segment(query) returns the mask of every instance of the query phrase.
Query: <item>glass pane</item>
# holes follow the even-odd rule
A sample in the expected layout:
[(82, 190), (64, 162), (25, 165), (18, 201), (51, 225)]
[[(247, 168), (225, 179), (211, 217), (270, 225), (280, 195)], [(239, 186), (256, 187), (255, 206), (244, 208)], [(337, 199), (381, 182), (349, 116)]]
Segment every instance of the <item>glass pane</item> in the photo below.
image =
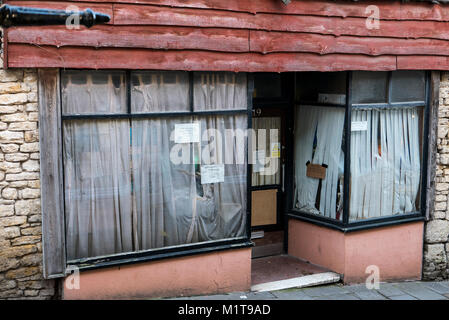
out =
[[(128, 120), (77, 121), (64, 121), (64, 172), (68, 260), (143, 250), (244, 236), (246, 231), (247, 167), (246, 155), (247, 151), (246, 133), (247, 115), (192, 118), (146, 119), (133, 120), (131, 126)], [(192, 135), (189, 127), (198, 126), (199, 135)]]
[(392, 87), (391, 98), (392, 102), (425, 101), (425, 75), (424, 71), (396, 71), (392, 73)]
[(125, 72), (95, 71), (62, 71), (62, 111), (63, 115), (89, 114), (106, 114), (127, 113), (125, 76)]
[(278, 73), (254, 73), (254, 97), (259, 98), (278, 98), (282, 97), (282, 88), (281, 75)]
[(247, 109), (247, 79), (245, 73), (217, 72), (196, 72), (194, 75), (194, 111), (218, 110), (239, 109)]
[[(237, 144), (232, 138), (226, 139), (226, 130), (233, 132), (237, 129), (244, 132), (246, 125), (246, 116), (238, 117), (219, 117), (146, 120), (136, 120), (132, 121), (133, 133), (132, 137), (133, 151), (133, 170), (137, 233), (138, 250), (142, 250), (167, 246), (237, 237), (245, 235), (246, 215), (246, 178), (245, 143), (238, 144), (242, 149), (241, 163), (237, 163)], [(201, 142), (191, 135), (191, 143), (175, 143), (180, 136), (179, 129), (188, 136), (187, 126), (198, 126), (200, 130)], [(242, 135), (243, 143), (246, 139)]]
[(75, 121), (64, 121), (63, 125), (64, 135), (64, 173), (67, 256), (69, 260), (74, 259), (133, 251), (133, 234), (132, 191), (129, 159), (130, 131), (129, 121), (125, 120), (101, 121), (91, 121), (77, 120)]
[(189, 101), (189, 77), (187, 72), (164, 71), (160, 72), (146, 71), (140, 72), (133, 72), (131, 76), (131, 113), (138, 113), (165, 112), (185, 112), (190, 110)]
[(347, 72), (303, 72), (295, 74), (297, 78), (296, 87), (296, 100), (315, 103), (324, 103), (334, 105), (346, 105), (346, 82)]
[(345, 108), (309, 106), (299, 106), (296, 110), (295, 120), (294, 151), (295, 178), (294, 209), (304, 212), (342, 220), (343, 200), (344, 155), (343, 136)]
[[(421, 170), (422, 108), (394, 108), (378, 110), (352, 110), (351, 150), (350, 213), (350, 220), (357, 220), (382, 217), (419, 211), (419, 201)], [(354, 126), (355, 121), (358, 125)]]
[(254, 145), (252, 148), (252, 186), (273, 185), (280, 184), (280, 171), (281, 173), (280, 162), (281, 152), (280, 143), (281, 117), (259, 117), (257, 118), (253, 118), (253, 127), (255, 135)]
[(356, 104), (373, 103), (387, 103), (387, 80), (388, 72), (379, 72), (361, 71), (353, 72), (352, 83), (352, 103)]

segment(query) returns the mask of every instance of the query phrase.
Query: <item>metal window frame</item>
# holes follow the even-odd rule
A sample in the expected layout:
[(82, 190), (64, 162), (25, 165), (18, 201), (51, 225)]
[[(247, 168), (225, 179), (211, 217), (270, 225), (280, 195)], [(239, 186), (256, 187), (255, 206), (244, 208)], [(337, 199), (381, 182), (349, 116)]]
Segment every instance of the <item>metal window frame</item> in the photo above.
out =
[[(353, 71), (349, 71), (346, 81), (346, 92), (345, 119), (344, 132), (345, 136), (344, 173), (344, 179), (343, 192), (344, 196), (343, 209), (343, 217), (342, 221), (326, 217), (299, 211), (294, 209), (294, 203), (289, 203), (290, 210), (286, 211), (289, 218), (301, 220), (325, 227), (330, 228), (344, 232), (344, 233), (400, 224), (404, 223), (420, 221), (425, 221), (428, 183), (428, 154), (429, 146), (428, 141), (430, 120), (429, 113), (432, 96), (431, 95), (431, 71), (425, 71), (425, 101), (391, 102), (391, 80), (393, 71), (389, 71), (387, 77), (387, 94), (388, 102), (384, 103), (358, 104), (352, 102), (352, 79)], [(350, 153), (351, 139), (351, 111), (359, 109), (405, 108), (407, 107), (423, 107), (423, 117), (422, 148), (421, 179), (419, 192), (420, 202), (420, 207), (418, 211), (376, 218), (372, 218), (355, 221), (350, 221), (349, 216), (349, 197), (345, 196), (349, 193), (350, 165), (351, 161)]]
[[(140, 251), (134, 251), (104, 256), (91, 257), (79, 259), (67, 260), (67, 266), (74, 266), (81, 270), (88, 270), (114, 266), (124, 264), (159, 260), (163, 259), (195, 255), (226, 250), (248, 248), (255, 246), (251, 239), (251, 197), (247, 197), (250, 194), (251, 176), (247, 174), (247, 186), (246, 190), (247, 194), (246, 224), (245, 235), (239, 237), (172, 246)], [(195, 71), (188, 71), (189, 75), (189, 112), (171, 112), (137, 113), (133, 114), (131, 111), (131, 78), (132, 70), (108, 70), (125, 72), (126, 89), (127, 99), (127, 113), (111, 114), (92, 114), (62, 115), (62, 99), (60, 105), (61, 114), (60, 123), (62, 140), (63, 138), (63, 122), (75, 120), (127, 119), (130, 121), (134, 119), (171, 118), (179, 118), (187, 116), (236, 115), (241, 115), (246, 113), (248, 129), (252, 129), (252, 98), (254, 87), (254, 78), (251, 73), (247, 73), (247, 109), (194, 111), (193, 96), (193, 76)], [(63, 188), (63, 202), (64, 220), (65, 218), (65, 188)], [(69, 69), (65, 70), (66, 71), (75, 71), (80, 72), (93, 70)], [(250, 165), (247, 160), (247, 173), (250, 172)], [(60, 81), (62, 82), (62, 77), (63, 71), (60, 69)], [(60, 86), (60, 97), (62, 98), (62, 84)], [(64, 169), (64, 161), (60, 158), (60, 160)], [(161, 70), (144, 70), (158, 72)]]

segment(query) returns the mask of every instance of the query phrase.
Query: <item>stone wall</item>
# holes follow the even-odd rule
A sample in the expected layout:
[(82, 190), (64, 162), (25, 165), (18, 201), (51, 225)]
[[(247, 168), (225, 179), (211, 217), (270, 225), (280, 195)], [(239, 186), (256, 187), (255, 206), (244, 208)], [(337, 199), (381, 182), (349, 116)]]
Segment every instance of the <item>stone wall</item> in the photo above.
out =
[(448, 205), (449, 183), (449, 80), (449, 72), (441, 73), (440, 86), (438, 125), (437, 153), (436, 160), (437, 162), (435, 188), (435, 205), (434, 212), (431, 213), (431, 220), (427, 223), (425, 233), (423, 279), (428, 280), (436, 280), (449, 279), (449, 243), (448, 239), (449, 233), (449, 216)]
[(0, 299), (13, 298), (51, 299), (57, 293), (55, 289), (56, 281), (46, 281), (42, 277), (41, 211), (40, 206), (39, 155), (38, 120), (37, 85), (37, 74), (35, 70), (15, 70), (7, 71), (0, 69)]

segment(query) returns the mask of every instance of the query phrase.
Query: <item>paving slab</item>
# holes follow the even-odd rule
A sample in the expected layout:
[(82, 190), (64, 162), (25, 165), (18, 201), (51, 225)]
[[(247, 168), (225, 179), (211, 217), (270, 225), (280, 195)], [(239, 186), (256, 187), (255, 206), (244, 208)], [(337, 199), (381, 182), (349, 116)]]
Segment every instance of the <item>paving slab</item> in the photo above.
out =
[(418, 299), (412, 296), (405, 294), (404, 295), (394, 296), (389, 297), (389, 299), (394, 300), (418, 300)]
[(361, 300), (361, 299), (353, 294), (338, 294), (336, 295), (329, 295), (317, 297), (316, 300)]
[(440, 294), (448, 294), (449, 292), (449, 286), (447, 286), (441, 283), (437, 282), (423, 282), (424, 285), (428, 288)]
[(312, 297), (316, 297), (328, 295), (344, 294), (349, 293), (351, 292), (347, 290), (346, 286), (333, 285), (323, 286), (311, 287), (302, 289), (302, 290), (305, 294), (310, 296)]
[(291, 289), (287, 290), (276, 291), (270, 292), (277, 298), (283, 300), (313, 300), (313, 298), (303, 292), (305, 290), (301, 289)]
[(363, 300), (386, 300), (386, 297), (381, 294), (374, 289), (368, 289), (365, 284), (361, 284), (359, 285), (351, 285), (347, 286), (348, 291), (349, 290), (358, 297)]
[(400, 283), (396, 284), (396, 287), (410, 295), (414, 296), (415, 297), (420, 300), (446, 300), (446, 297), (428, 288), (421, 282), (402, 282), (404, 283)]
[(403, 291), (396, 287), (391, 283), (380, 283), (379, 285), (379, 289), (376, 289), (379, 293), (386, 297), (400, 296), (405, 294)]

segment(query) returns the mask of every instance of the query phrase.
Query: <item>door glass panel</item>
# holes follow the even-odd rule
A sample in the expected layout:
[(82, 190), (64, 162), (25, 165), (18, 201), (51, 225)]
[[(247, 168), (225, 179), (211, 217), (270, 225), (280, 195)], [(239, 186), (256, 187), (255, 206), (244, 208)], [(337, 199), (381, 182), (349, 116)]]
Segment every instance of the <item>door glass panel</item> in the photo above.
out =
[(252, 186), (259, 186), (280, 184), (280, 174), (281, 170), (280, 166), (281, 146), (280, 142), (281, 126), (281, 117), (260, 117), (258, 118), (253, 118), (253, 125), (254, 133), (252, 151)]

